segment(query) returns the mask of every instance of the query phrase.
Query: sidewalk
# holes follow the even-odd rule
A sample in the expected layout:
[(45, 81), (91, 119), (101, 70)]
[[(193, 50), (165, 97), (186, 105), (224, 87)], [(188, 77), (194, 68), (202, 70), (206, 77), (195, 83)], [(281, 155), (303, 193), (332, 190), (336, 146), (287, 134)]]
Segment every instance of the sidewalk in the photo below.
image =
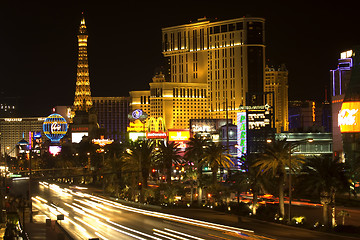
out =
[(33, 220), (32, 224), (29, 221), (29, 216), (25, 216), (25, 229), (24, 229), (30, 239), (31, 240), (45, 240), (49, 239), (54, 240), (73, 240), (71, 237), (67, 236), (67, 235), (55, 220), (46, 219), (48, 220), (44, 221), (45, 222)]
[(290, 226), (269, 222), (258, 220), (253, 218), (245, 217), (238, 218), (237, 215), (220, 212), (208, 209), (192, 209), (163, 209), (162, 212), (176, 215), (210, 222), (242, 228), (252, 230), (254, 230), (255, 234), (261, 235), (266, 237), (280, 239), (313, 239), (336, 240), (352, 240), (359, 239), (360, 237), (349, 237), (335, 234), (316, 231)]

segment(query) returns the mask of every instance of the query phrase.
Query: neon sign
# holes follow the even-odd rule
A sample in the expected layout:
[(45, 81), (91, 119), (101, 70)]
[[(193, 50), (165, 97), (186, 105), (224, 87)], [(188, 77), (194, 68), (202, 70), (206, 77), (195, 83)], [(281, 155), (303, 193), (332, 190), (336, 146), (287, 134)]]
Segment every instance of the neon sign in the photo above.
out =
[(140, 109), (135, 109), (134, 111), (128, 114), (128, 117), (130, 121), (134, 121), (138, 120), (142, 121), (146, 119), (147, 118), (147, 114), (143, 111)]
[(103, 137), (102, 135), (100, 139), (94, 139), (91, 141), (95, 144), (100, 145), (98, 146), (103, 147), (108, 144), (112, 144), (114, 141), (115, 140), (108, 139), (104, 139), (104, 135)]
[(340, 128), (341, 133), (350, 132), (360, 132), (360, 112), (359, 110), (360, 106), (360, 102), (344, 102), (338, 115), (338, 125)]
[(247, 152), (247, 116), (246, 112), (238, 112), (237, 115), (237, 146), (238, 144), (237, 151), (237, 156), (240, 157), (244, 154), (248, 153)]
[(149, 139), (162, 139), (167, 138), (167, 133), (165, 132), (146, 132), (146, 138)]
[(127, 131), (130, 132), (144, 132), (145, 128), (144, 130), (144, 124), (138, 119), (137, 119), (133, 122), (129, 122), (129, 127), (127, 127)]
[(183, 130), (173, 131), (175, 130), (171, 131), (169, 129), (169, 141), (188, 141), (190, 137), (190, 132), (187, 130)]
[(43, 131), (46, 136), (52, 141), (50, 142), (59, 142), (61, 138), (63, 138), (67, 132), (68, 126), (66, 121), (61, 115), (57, 114), (50, 114), (45, 120), (43, 124)]

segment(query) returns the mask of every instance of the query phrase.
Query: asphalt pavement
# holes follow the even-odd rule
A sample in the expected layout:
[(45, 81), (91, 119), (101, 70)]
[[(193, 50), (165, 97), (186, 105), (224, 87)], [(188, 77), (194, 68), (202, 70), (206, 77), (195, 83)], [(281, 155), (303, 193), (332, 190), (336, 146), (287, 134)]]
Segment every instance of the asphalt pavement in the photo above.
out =
[(271, 238), (287, 240), (294, 239), (313, 239), (336, 240), (350, 240), (359, 239), (360, 237), (352, 236), (350, 237), (341, 235), (311, 230), (269, 222), (247, 217), (240, 217), (240, 222), (237, 215), (215, 211), (210, 209), (197, 209), (189, 208), (187, 209), (167, 209), (161, 210), (167, 213), (190, 218), (195, 218), (200, 220), (223, 224), (226, 225), (253, 230), (257, 234)]

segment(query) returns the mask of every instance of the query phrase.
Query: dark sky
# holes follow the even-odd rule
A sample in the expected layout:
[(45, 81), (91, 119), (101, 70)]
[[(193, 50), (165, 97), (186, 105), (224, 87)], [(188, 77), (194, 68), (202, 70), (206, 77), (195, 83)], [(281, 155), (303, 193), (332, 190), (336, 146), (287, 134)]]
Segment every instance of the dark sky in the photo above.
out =
[(245, 16), (262, 17), (266, 18), (266, 58), (273, 64), (285, 63), (289, 71), (289, 99), (294, 99), (324, 100), (324, 88), (329, 86), (329, 70), (335, 68), (340, 52), (360, 43), (360, 23), (356, 8), (355, 1), (319, 3), (315, 4), (304, 1), (283, 1), (175, 1), (126, 1), (98, 1), (94, 4), (90, 1), (22, 1), (9, 1), (3, 0), (0, 7), (0, 70), (1, 92), (6, 96), (16, 96), (21, 97), (22, 116), (43, 116), (49, 114), (52, 106), (59, 105), (72, 105), (75, 91), (77, 54), (77, 33), (81, 17), (81, 12), (84, 11), (89, 35), (88, 50), (92, 96), (128, 96), (128, 91), (148, 89), (155, 68), (161, 65), (161, 28), (182, 24), (204, 17), (223, 19), (230, 19)]

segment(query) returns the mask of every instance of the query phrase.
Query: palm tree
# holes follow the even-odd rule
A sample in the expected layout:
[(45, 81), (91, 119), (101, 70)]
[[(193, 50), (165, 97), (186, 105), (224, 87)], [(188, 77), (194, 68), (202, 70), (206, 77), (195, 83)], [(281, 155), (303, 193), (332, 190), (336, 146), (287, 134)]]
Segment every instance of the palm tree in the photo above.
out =
[(306, 191), (319, 193), (320, 197), (320, 201), (323, 206), (323, 219), (324, 225), (328, 226), (329, 222), (329, 214), (328, 211), (330, 203), (332, 207), (332, 226), (335, 227), (335, 196), (336, 192), (345, 190), (349, 187), (349, 182), (345, 174), (344, 164), (339, 162), (337, 158), (333, 159), (331, 155), (327, 156), (316, 157), (309, 159), (303, 167), (302, 171), (303, 175), (300, 176), (300, 180)]
[(193, 195), (194, 183), (196, 182), (197, 176), (197, 171), (193, 170), (195, 169), (190, 168), (186, 170), (185, 173), (183, 180), (185, 183), (185, 181), (189, 181), (190, 185), (190, 203), (194, 202), (193, 201)]
[(195, 135), (192, 139), (191, 137), (189, 141), (187, 144), (188, 146), (185, 153), (185, 159), (189, 162), (190, 166), (193, 165), (197, 171), (197, 178), (198, 205), (200, 205), (202, 200), (202, 190), (200, 182), (200, 178), (202, 174), (202, 168), (199, 163), (202, 159), (204, 155), (204, 150), (207, 146), (209, 141), (206, 139), (202, 138), (197, 135)]
[(211, 143), (206, 149), (205, 147), (204, 156), (202, 159), (199, 164), (200, 166), (207, 165), (211, 167), (212, 173), (212, 181), (214, 185), (217, 181), (217, 175), (219, 168), (220, 167), (229, 168), (234, 165), (234, 164), (230, 157), (232, 156), (227, 153), (225, 153), (225, 149), (221, 143), (217, 144), (215, 143)]
[[(271, 175), (278, 178), (279, 206), (280, 217), (284, 218), (285, 214), (284, 201), (284, 186), (286, 174), (286, 167), (291, 167), (290, 171), (293, 171), (298, 168), (303, 161), (300, 157), (292, 157), (290, 161), (291, 151), (297, 146), (285, 140), (287, 139), (277, 140), (271, 142), (264, 145), (262, 157), (258, 158), (252, 166), (254, 167), (258, 167), (258, 174), (262, 175), (266, 173), (271, 173)], [(291, 160), (291, 166), (289, 165)]]
[(350, 213), (346, 210), (341, 210), (338, 214), (339, 217), (342, 217), (342, 225), (345, 225), (345, 219), (346, 217), (350, 217)]
[[(138, 165), (133, 169), (138, 169), (139, 173), (140, 171), (139, 178), (139, 182), (141, 183), (142, 189), (148, 187), (148, 180), (150, 169), (153, 163), (154, 149), (154, 142), (150, 140), (145, 140), (141, 141), (138, 141), (133, 143), (128, 150), (124, 156), (124, 160), (126, 161), (128, 165)], [(144, 201), (144, 195), (141, 190), (140, 198), (141, 196), (141, 201)]]
[(170, 185), (171, 181), (172, 165), (180, 163), (182, 157), (179, 155), (180, 149), (179, 147), (178, 149), (179, 143), (171, 142), (161, 142), (159, 146), (159, 150), (156, 154), (155, 159), (157, 165), (163, 168), (166, 172), (166, 179), (168, 184)]
[(237, 173), (239, 181), (245, 189), (245, 191), (251, 191), (253, 195), (252, 206), (252, 214), (256, 216), (257, 204), (257, 198), (259, 194), (265, 190), (265, 186), (267, 185), (268, 179), (266, 175), (260, 175), (258, 174), (259, 170), (259, 167), (255, 167), (253, 166), (260, 156), (260, 154), (250, 153), (250, 154), (242, 156), (240, 160), (242, 164), (241, 165), (241, 170), (244, 172)]

